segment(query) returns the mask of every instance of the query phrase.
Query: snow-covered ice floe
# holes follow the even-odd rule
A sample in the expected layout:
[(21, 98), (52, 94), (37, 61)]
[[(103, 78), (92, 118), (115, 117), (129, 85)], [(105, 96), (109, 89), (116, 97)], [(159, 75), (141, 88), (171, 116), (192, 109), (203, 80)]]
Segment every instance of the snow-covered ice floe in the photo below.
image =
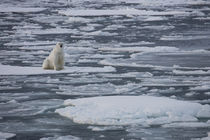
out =
[(66, 136), (60, 136), (48, 137), (42, 138), (39, 140), (80, 140), (80, 138), (74, 136), (68, 135)]
[(16, 134), (3, 132), (0, 132), (0, 140), (5, 140), (9, 138), (11, 138), (15, 136), (16, 136)]
[(105, 10), (92, 9), (80, 10), (70, 10), (72, 9), (62, 10), (58, 11), (58, 13), (68, 16), (110, 16), (127, 15), (139, 15), (144, 16), (144, 15), (148, 16), (163, 15), (161, 16), (170, 15), (185, 15), (190, 13), (183, 11), (160, 11), (144, 10), (140, 10), (132, 8), (130, 9), (121, 9)]
[(175, 122), (190, 122), (188, 121), (195, 122), (199, 120), (197, 118), (210, 117), (210, 105), (202, 105), (198, 103), (194, 103), (187, 101), (183, 101), (172, 99), (165, 97), (159, 97), (145, 96), (112, 96), (96, 97), (76, 99), (71, 99), (64, 101), (65, 108), (61, 108), (54, 111), (61, 115), (67, 117), (71, 119), (76, 123), (84, 124), (107, 125), (128, 125), (137, 124), (145, 126), (154, 125), (162, 125)]
[(114, 72), (115, 70), (115, 68), (110, 66), (100, 67), (65, 67), (65, 69), (60, 71), (50, 70), (43, 70), (41, 66), (39, 67), (26, 67), (16, 66), (4, 65), (0, 64), (0, 75), (32, 75), (47, 74), (70, 73), (76, 73), (74, 72), (83, 73), (91, 73), (108, 72)]
[(46, 10), (46, 8), (32, 7), (13, 7), (6, 5), (1, 5), (0, 8), (0, 12), (3, 13), (11, 12), (22, 13), (27, 13), (36, 12), (40, 12)]
[(209, 75), (210, 74), (210, 70), (206, 71), (202, 70), (192, 70), (194, 71), (190, 70), (192, 71), (187, 70), (189, 71), (177, 70), (173, 70), (173, 73), (177, 75)]

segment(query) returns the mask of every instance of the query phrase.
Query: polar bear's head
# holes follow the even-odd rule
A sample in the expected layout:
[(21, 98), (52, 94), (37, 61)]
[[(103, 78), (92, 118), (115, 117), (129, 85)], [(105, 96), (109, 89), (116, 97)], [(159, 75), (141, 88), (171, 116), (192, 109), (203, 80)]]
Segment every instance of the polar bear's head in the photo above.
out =
[(63, 48), (63, 43), (59, 42), (56, 44), (57, 49), (58, 48)]
[(56, 44), (55, 50), (56, 49), (59, 53), (59, 51), (63, 51), (63, 46), (64, 48), (63, 43), (59, 42)]

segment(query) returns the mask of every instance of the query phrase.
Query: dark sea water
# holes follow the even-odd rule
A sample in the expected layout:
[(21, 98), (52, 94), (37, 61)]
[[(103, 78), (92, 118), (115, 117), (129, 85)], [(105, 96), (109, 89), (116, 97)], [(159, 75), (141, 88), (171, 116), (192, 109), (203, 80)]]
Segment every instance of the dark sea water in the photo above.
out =
[[(100, 139), (113, 140), (123, 139), (162, 140), (188, 140), (206, 137), (210, 130), (210, 117), (197, 119), (196, 124), (184, 122), (182, 126), (163, 127), (164, 123), (157, 125), (144, 126), (140, 124), (132, 125), (118, 125), (104, 126), (92, 124), (79, 124), (57, 114), (55, 110), (63, 107), (64, 100), (101, 96), (140, 95), (161, 96), (179, 100), (197, 102), (201, 104), (210, 104), (210, 1), (205, 0), (136, 0), (44, 0), (0, 0), (0, 71), (3, 64), (13, 66), (13, 74), (5, 75), (0, 72), (0, 139), (7, 138), (14, 140), (35, 140), (45, 138), (50, 140), (79, 139), (96, 140)], [(84, 72), (33, 74), (33, 69), (31, 74), (16, 74), (15, 67), (41, 67), (43, 61), (57, 42), (63, 42), (65, 49), (65, 67), (81, 67)], [(99, 67), (105, 70), (92, 72), (86, 71), (85, 66), (92, 70)], [(3, 136), (3, 133), (12, 133), (16, 136)], [(115, 69), (115, 71), (106, 72), (106, 67)]]

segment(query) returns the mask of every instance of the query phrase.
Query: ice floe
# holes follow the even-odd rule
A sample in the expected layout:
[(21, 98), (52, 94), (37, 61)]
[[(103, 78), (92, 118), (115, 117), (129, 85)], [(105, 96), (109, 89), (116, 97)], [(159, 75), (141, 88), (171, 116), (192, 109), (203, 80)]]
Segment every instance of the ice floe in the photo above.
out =
[(7, 5), (3, 6), (5, 5), (1, 5), (0, 8), (0, 13), (14, 12), (19, 13), (27, 13), (36, 12), (40, 12), (46, 10), (46, 8), (32, 7), (17, 7), (13, 6), (13, 7)]
[(203, 84), (205, 85), (194, 86), (196, 87), (191, 87), (190, 90), (195, 91), (205, 91), (210, 90), (210, 85), (209, 84), (207, 85)]
[[(49, 109), (58, 108), (63, 101), (64, 100), (56, 99), (51, 99), (35, 100), (22, 102), (18, 102), (15, 97), (15, 99), (9, 101), (5, 103), (0, 103), (0, 104), (2, 108), (0, 108), (0, 116), (27, 116), (41, 114)], [(39, 92), (38, 94), (40, 95)], [(27, 95), (26, 93), (25, 95)]]
[(58, 13), (68, 16), (109, 16), (126, 15), (141, 15), (141, 16), (145, 15), (149, 16), (148, 15), (154, 16), (155, 15), (183, 15), (189, 14), (189, 12), (181, 11), (159, 11), (145, 10), (141, 10), (130, 8), (132, 9), (124, 9), (108, 10), (98, 10), (93, 9), (87, 10), (70, 10), (72, 9), (62, 10), (58, 11)]
[[(37, 46), (37, 48), (40, 44), (41, 46), (44, 45), (53, 45), (57, 43), (54, 41), (33, 41), (35, 42), (31, 41), (30, 42), (26, 41), (22, 42), (18, 41), (11, 41), (13, 42), (6, 43), (3, 45), (10, 46)], [(32, 47), (28, 48), (28, 49), (32, 49), (30, 48)]]
[(140, 29), (145, 29), (149, 30), (148, 29), (155, 30), (164, 31), (162, 30), (167, 30), (175, 28), (174, 26), (170, 26), (166, 25), (168, 26), (164, 25), (154, 25), (156, 26), (152, 25), (154, 26), (149, 26), (137, 27)]
[[(132, 83), (130, 83), (123, 85), (116, 85), (109, 83), (105, 84), (101, 84), (102, 83), (98, 84), (90, 84), (79, 86), (73, 86), (67, 85), (69, 86), (63, 85), (64, 86), (59, 86), (59, 89), (63, 91), (64, 92), (57, 92), (57, 94), (72, 95), (84, 95), (88, 96), (99, 95), (111, 95), (118, 94), (116, 95), (130, 94), (134, 94), (136, 93), (132, 91), (138, 90), (139, 92), (141, 89), (141, 85)], [(83, 83), (85, 83), (84, 81)]]
[(147, 19), (143, 19), (143, 21), (158, 21), (167, 20), (167, 18), (166, 17), (156, 16), (151, 16), (149, 17), (145, 18)]
[(65, 101), (64, 104), (68, 107), (58, 109), (55, 111), (61, 115), (67, 117), (71, 119), (76, 123), (86, 124), (109, 125), (124, 125), (137, 124), (146, 126), (151, 125), (161, 125), (176, 122), (186, 122), (191, 121), (195, 122), (198, 121), (198, 118), (206, 117), (210, 117), (210, 105), (202, 105), (198, 103), (194, 103), (187, 101), (182, 101), (168, 98), (164, 97), (140, 96), (106, 96), (104, 97), (96, 97), (76, 99), (70, 99)]
[(16, 66), (4, 65), (0, 64), (0, 75), (32, 75), (47, 74), (51, 74), (68, 73), (92, 73), (109, 72), (114, 72), (115, 70), (115, 68), (110, 66), (100, 67), (65, 67), (65, 69), (61, 71), (49, 70), (43, 70), (40, 65), (40, 67), (26, 67)]
[(210, 127), (210, 123), (206, 122), (178, 122), (180, 123), (176, 123), (166, 124), (162, 126), (165, 127), (179, 127), (181, 128), (186, 127), (191, 127), (195, 128), (193, 127), (200, 128), (206, 128)]
[(47, 137), (42, 138), (39, 140), (82, 140), (79, 138), (71, 135), (67, 135), (65, 136), (61, 136)]
[(209, 39), (210, 37), (207, 35), (196, 35), (192, 36), (186, 35), (171, 35), (167, 36), (165, 35), (161, 37), (160, 40), (171, 41), (176, 40), (180, 41), (193, 40), (205, 39)]
[(5, 140), (16, 136), (17, 135), (12, 133), (2, 132), (0, 130), (0, 140)]
[[(68, 34), (77, 33), (79, 32), (75, 29), (68, 29), (62, 28), (58, 27), (60, 28), (56, 27), (58, 28), (54, 28), (42, 30), (32, 30), (28, 32), (35, 35), (39, 35), (54, 34)], [(23, 31), (20, 31), (21, 34), (22, 32), (25, 33)]]
[(173, 70), (173, 73), (177, 75), (210, 75), (210, 70), (205, 71), (203, 70), (192, 70), (194, 71), (190, 70), (192, 71), (187, 70), (189, 71), (177, 70)]
[(104, 51), (110, 51), (125, 52), (143, 52), (147, 53), (154, 52), (175, 52), (179, 51), (179, 48), (166, 46), (158, 46), (154, 47), (103, 47), (99, 48), (99, 50)]
[(113, 130), (122, 130), (123, 128), (123, 126), (89, 126), (88, 129), (91, 129), (93, 131), (103, 131), (110, 130), (108, 131)]
[(143, 4), (141, 5), (148, 6), (152, 5), (161, 6), (167, 6), (182, 5), (187, 5), (192, 4), (190, 5), (197, 4), (208, 4), (208, 1), (202, 0), (178, 0), (174, 1), (158, 0), (155, 1), (151, 0), (119, 0), (127, 3)]

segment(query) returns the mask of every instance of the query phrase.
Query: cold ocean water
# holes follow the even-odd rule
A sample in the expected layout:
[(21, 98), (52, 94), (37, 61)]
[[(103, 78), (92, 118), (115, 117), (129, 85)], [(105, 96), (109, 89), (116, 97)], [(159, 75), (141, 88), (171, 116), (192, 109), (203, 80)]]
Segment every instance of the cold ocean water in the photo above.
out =
[[(178, 140), (209, 139), (208, 134), (210, 130), (210, 23), (210, 1), (204, 0), (95, 0), (0, 0), (0, 7), (0, 135), (0, 139), (23, 140), (63, 140), (98, 139), (115, 140), (121, 139), (164, 140)], [(42, 62), (57, 42), (63, 42), (65, 49), (65, 70), (57, 72), (53, 71), (45, 71), (41, 69)], [(69, 106), (72, 102), (73, 106)]]

